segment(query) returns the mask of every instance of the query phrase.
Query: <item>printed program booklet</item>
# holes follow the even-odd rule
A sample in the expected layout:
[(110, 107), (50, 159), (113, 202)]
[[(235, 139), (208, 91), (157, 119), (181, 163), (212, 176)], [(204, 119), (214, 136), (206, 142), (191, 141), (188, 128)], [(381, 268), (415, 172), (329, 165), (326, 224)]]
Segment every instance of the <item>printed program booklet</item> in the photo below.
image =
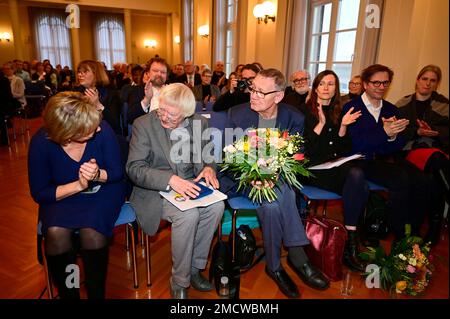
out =
[[(173, 190), (167, 192), (159, 191), (160, 195), (162, 196), (179, 209), (183, 211), (197, 207), (206, 207), (217, 202), (227, 199), (227, 195), (226, 195), (218, 190), (208, 187), (212, 192), (211, 194), (198, 198), (185, 200), (178, 193)], [(200, 183), (206, 187), (205, 183), (202, 182)]]
[(337, 167), (349, 161), (356, 159), (360, 159), (364, 158), (364, 155), (360, 154), (356, 154), (346, 157), (341, 157), (337, 159), (330, 161), (317, 165), (309, 167), (308, 169), (311, 170), (332, 169), (331, 168)]

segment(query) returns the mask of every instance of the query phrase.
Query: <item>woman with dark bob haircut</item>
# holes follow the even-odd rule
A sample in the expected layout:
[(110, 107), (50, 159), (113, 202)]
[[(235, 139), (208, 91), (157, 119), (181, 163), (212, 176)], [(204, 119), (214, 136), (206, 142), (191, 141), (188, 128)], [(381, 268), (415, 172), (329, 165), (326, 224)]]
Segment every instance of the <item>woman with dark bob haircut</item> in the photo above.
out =
[(108, 258), (108, 237), (112, 236), (112, 231), (124, 200), (123, 168), (120, 151), (116, 137), (110, 126), (102, 118), (101, 114), (85, 95), (69, 91), (59, 93), (51, 98), (47, 104), (43, 114), (44, 124), (32, 138), (29, 149), (28, 162), (29, 185), (32, 197), (39, 205), (39, 219), (42, 224), (42, 230), (45, 240), (45, 251), (49, 272), (59, 292), (60, 297), (64, 299), (79, 299), (79, 291), (75, 288), (68, 288), (65, 283), (68, 275), (65, 268), (70, 264), (75, 264), (76, 252), (71, 238), (76, 230), (79, 234), (88, 299), (104, 299)]
[[(326, 70), (319, 73), (313, 81), (310, 98), (306, 104), (305, 125), (305, 149), (311, 165), (315, 165), (339, 158), (350, 152), (352, 148), (351, 140), (347, 132), (347, 126), (355, 122), (360, 117), (361, 112), (354, 112), (352, 107), (341, 119), (340, 115), (342, 108), (340, 101), (339, 80), (337, 75), (332, 70)], [(331, 169), (313, 170), (314, 177), (310, 178), (309, 183), (319, 187), (342, 195), (344, 206), (344, 216), (345, 226), (349, 235), (345, 248), (343, 259), (344, 264), (354, 271), (362, 272), (366, 269), (358, 256), (359, 239), (357, 235), (356, 226), (360, 215), (363, 211), (368, 198), (369, 192), (363, 171), (354, 165), (353, 160)]]

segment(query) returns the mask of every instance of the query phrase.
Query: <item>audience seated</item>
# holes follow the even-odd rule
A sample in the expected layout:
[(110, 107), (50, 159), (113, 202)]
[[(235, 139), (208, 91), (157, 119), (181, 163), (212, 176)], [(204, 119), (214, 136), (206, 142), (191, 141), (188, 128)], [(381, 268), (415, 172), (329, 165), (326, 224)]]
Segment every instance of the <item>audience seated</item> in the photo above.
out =
[(238, 79), (231, 81), (230, 90), (224, 94), (219, 97), (216, 101), (213, 106), (213, 111), (224, 111), (236, 105), (249, 102), (250, 100), (250, 96), (248, 88), (259, 71), (259, 67), (253, 64), (246, 64), (242, 69), (241, 75)]
[(361, 77), (360, 75), (356, 75), (351, 78), (348, 85), (349, 90), (348, 94), (341, 97), (342, 105), (343, 105), (357, 97), (361, 95), (364, 91), (364, 90), (362, 82)]
[[(133, 123), (135, 119), (158, 108), (159, 106), (159, 99), (158, 97), (162, 88), (165, 84), (167, 77), (167, 71), (169, 67), (165, 60), (163, 58), (157, 57), (149, 60), (147, 64), (148, 68), (144, 73), (142, 82), (143, 82), (144, 87), (138, 86), (139, 90), (135, 91), (134, 97), (130, 96), (129, 101), (129, 108), (127, 116), (127, 120), (129, 124)], [(133, 101), (130, 101), (132, 97)]]
[(409, 123), (403, 134), (407, 142), (404, 149), (407, 153), (407, 158), (417, 166), (433, 176), (434, 181), (434, 185), (438, 185), (437, 192), (433, 192), (433, 201), (441, 203), (440, 208), (434, 211), (435, 215), (429, 215), (429, 229), (425, 239), (435, 244), (439, 239), (444, 207), (444, 201), (449, 202), (449, 172), (448, 168), (449, 164), (448, 156), (449, 148), (449, 100), (445, 97), (437, 92), (438, 87), (442, 77), (442, 73), (440, 67), (433, 65), (426, 65), (419, 73), (416, 78), (415, 93), (406, 96), (398, 101), (396, 105), (399, 109), (400, 117), (408, 119)]
[(194, 95), (196, 101), (200, 101), (205, 104), (209, 102), (215, 102), (220, 95), (220, 90), (218, 86), (211, 84), (211, 80), (212, 74), (210, 69), (206, 69), (202, 71), (201, 76), (202, 81), (201, 85), (197, 85), (192, 88)]
[(292, 85), (286, 88), (285, 95), (282, 102), (291, 105), (295, 107), (303, 112), (305, 111), (303, 106), (306, 102), (307, 98), (309, 94), (310, 80), (310, 76), (308, 71), (304, 70), (299, 70), (294, 72), (293, 72), (290, 78)]
[(200, 85), (202, 80), (200, 74), (195, 72), (194, 66), (192, 61), (189, 60), (185, 62), (184, 67), (184, 74), (181, 75), (177, 80), (177, 82), (182, 83), (190, 87), (191, 88), (197, 85)]
[[(340, 103), (339, 79), (333, 71), (326, 70), (319, 73), (314, 80), (309, 99), (305, 108), (305, 153), (311, 165), (319, 164), (342, 157), (351, 152), (352, 147), (350, 137), (347, 131), (347, 127), (356, 121), (361, 115), (361, 111), (355, 111), (351, 108), (341, 117), (342, 107)], [(357, 224), (360, 216), (363, 212), (369, 195), (369, 189), (362, 169), (355, 165), (353, 160), (334, 168), (313, 171), (314, 176), (309, 179), (308, 183), (341, 195), (343, 199), (344, 209), (344, 221), (348, 234), (348, 238), (345, 248), (343, 259), (344, 264), (354, 271), (365, 272), (365, 265), (359, 258), (359, 240), (357, 231)]]
[[(266, 273), (273, 279), (284, 294), (291, 298), (299, 298), (299, 289), (280, 263), (282, 243), (288, 248), (288, 264), (307, 285), (317, 289), (327, 289), (330, 283), (317, 268), (311, 264), (303, 249), (309, 242), (296, 205), (296, 196), (294, 190), (281, 180), (280, 185), (276, 188), (277, 198), (273, 203), (265, 201), (257, 208), (257, 212), (262, 230), (264, 242), (264, 248), (266, 255)], [(304, 125), (304, 115), (291, 106), (280, 103), (284, 95), (285, 85), (284, 75), (276, 69), (266, 69), (257, 74), (249, 87), (251, 94), (250, 104), (246, 103), (232, 108), (228, 112), (228, 121), (226, 128), (240, 128), (244, 130), (248, 128), (278, 128), (282, 130), (287, 130), (290, 134), (303, 133)], [(243, 195), (247, 197), (248, 193), (237, 192), (237, 180), (229, 173), (220, 175), (220, 189), (229, 196), (229, 198)], [(259, 187), (256, 182), (252, 187)], [(244, 66), (243, 75), (246, 71)]]
[(409, 122), (405, 119), (400, 119), (398, 109), (383, 98), (393, 78), (393, 71), (384, 65), (374, 64), (363, 70), (361, 76), (365, 92), (344, 106), (342, 114), (347, 114), (352, 108), (354, 112), (362, 112), (359, 119), (347, 127), (352, 140), (352, 153), (361, 153), (365, 156), (364, 160), (356, 161), (363, 170), (368, 179), (387, 188), (389, 192), (389, 203), (390, 219), (396, 240), (402, 239), (409, 233), (413, 235), (420, 235), (420, 228), (426, 210), (436, 211), (437, 207), (430, 200), (430, 192), (433, 188), (432, 181), (416, 167), (401, 156), (401, 151), (405, 145), (406, 141), (400, 133), (405, 130)]
[(120, 123), (121, 102), (118, 92), (109, 86), (109, 78), (101, 62), (90, 60), (85, 60), (80, 62), (77, 69), (78, 79), (80, 86), (76, 90), (84, 93), (103, 115), (103, 119), (106, 120), (117, 135), (123, 135), (122, 129)]
[(224, 71), (224, 62), (220, 60), (219, 60), (217, 61), (216, 61), (212, 76), (211, 84), (216, 85), (221, 89), (227, 85), (228, 81), (226, 77), (226, 75)]
[(29, 148), (28, 165), (29, 185), (32, 197), (39, 205), (39, 219), (42, 223), (42, 229), (45, 239), (45, 252), (49, 272), (57, 288), (61, 299), (80, 299), (79, 288), (66, 285), (68, 279), (67, 266), (76, 263), (77, 250), (71, 239), (75, 230), (79, 231), (81, 246), (80, 251), (84, 266), (85, 280), (88, 299), (105, 299), (105, 293), (108, 262), (108, 238), (111, 237), (114, 225), (124, 201), (123, 166), (117, 140), (110, 126), (104, 121), (96, 106), (91, 103), (91, 99), (77, 92), (61, 92), (51, 98), (47, 104), (43, 115), (44, 125), (32, 138)]

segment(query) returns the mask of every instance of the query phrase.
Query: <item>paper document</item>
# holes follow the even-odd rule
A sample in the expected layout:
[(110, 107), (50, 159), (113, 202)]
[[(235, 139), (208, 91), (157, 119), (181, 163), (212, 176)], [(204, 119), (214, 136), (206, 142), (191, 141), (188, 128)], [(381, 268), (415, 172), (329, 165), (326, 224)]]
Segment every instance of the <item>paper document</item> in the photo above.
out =
[[(167, 192), (159, 191), (160, 195), (162, 196), (179, 209), (183, 211), (197, 207), (206, 207), (217, 202), (227, 199), (227, 195), (226, 195), (218, 190), (214, 189), (211, 187), (209, 188), (213, 190), (212, 194), (204, 196), (204, 197), (196, 199), (192, 199), (184, 200), (184, 198), (173, 190)], [(202, 182), (203, 186), (205, 184)]]
[(341, 157), (337, 159), (330, 161), (317, 165), (309, 167), (308, 169), (311, 170), (330, 169), (341, 165), (346, 162), (356, 159), (360, 159), (364, 158), (364, 155), (360, 154), (356, 154), (346, 157)]

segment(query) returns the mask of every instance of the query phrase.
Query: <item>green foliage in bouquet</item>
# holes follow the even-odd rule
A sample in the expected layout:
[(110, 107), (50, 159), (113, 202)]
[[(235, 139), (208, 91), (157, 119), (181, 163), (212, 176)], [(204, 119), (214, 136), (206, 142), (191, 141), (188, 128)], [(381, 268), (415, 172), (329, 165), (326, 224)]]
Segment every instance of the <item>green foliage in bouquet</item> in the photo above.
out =
[[(263, 199), (271, 202), (275, 201), (277, 197), (275, 190), (273, 186), (278, 187), (281, 180), (296, 188), (301, 189), (302, 185), (297, 178), (300, 175), (307, 176), (311, 175), (305, 167), (307, 161), (302, 153), (299, 152), (303, 143), (303, 138), (299, 134), (291, 135), (286, 131), (282, 132), (277, 129), (251, 129), (242, 137), (224, 148), (225, 156), (225, 160), (221, 167), (221, 171), (230, 171), (239, 182), (238, 186), (238, 190), (244, 190), (248, 187), (252, 187), (249, 194), (249, 198), (254, 202), (262, 203)], [(256, 183), (259, 187), (253, 187)]]

